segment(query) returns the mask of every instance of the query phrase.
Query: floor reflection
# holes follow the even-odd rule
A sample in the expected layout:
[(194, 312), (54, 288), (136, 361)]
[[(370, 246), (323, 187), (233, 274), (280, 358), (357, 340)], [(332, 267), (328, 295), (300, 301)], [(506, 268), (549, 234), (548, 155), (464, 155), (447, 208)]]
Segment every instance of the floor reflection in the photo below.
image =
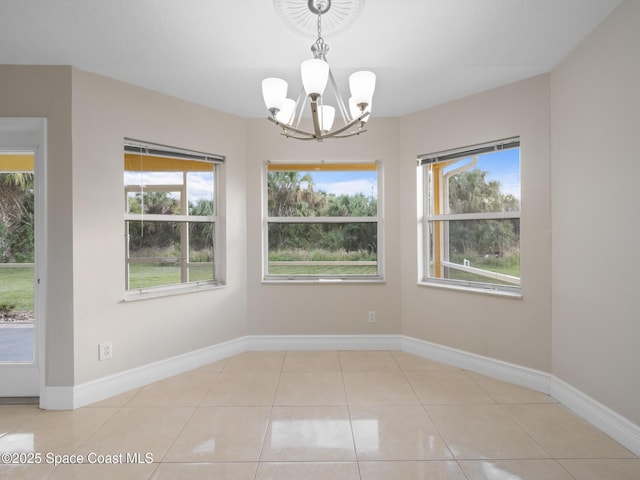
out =
[(345, 435), (344, 432), (350, 432), (351, 427), (349, 420), (330, 419), (311, 419), (307, 420), (276, 420), (272, 422), (271, 435), (271, 448), (276, 449), (307, 448), (324, 449), (344, 449), (353, 450), (353, 442), (349, 435)]

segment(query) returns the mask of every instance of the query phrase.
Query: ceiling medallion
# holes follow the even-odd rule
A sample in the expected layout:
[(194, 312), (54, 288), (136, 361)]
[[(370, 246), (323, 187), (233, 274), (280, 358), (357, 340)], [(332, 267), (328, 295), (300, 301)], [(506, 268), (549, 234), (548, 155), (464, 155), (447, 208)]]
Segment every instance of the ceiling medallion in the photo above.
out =
[[(323, 33), (334, 36), (348, 29), (353, 23), (360, 13), (366, 0), (331, 0), (323, 2), (303, 0), (273, 0), (275, 10), (282, 19), (294, 32), (306, 36), (314, 36), (318, 13), (323, 14), (322, 21)], [(330, 6), (323, 8), (327, 11), (317, 11), (315, 5), (319, 3), (323, 3)]]

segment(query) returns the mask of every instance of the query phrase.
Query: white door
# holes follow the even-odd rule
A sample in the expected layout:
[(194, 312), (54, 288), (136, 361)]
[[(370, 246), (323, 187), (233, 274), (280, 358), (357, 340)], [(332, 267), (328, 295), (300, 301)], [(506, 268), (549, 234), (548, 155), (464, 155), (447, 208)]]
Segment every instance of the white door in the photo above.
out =
[(46, 120), (38, 118), (0, 118), (0, 397), (38, 397), (44, 385), (44, 277), (43, 273), (45, 236), (44, 229), (46, 216), (44, 210), (46, 138)]

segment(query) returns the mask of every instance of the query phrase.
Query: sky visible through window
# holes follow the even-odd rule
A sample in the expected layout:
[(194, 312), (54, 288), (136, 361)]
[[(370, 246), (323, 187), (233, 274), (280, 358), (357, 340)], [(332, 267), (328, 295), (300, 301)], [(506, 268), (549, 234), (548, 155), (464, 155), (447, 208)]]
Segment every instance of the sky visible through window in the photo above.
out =
[[(498, 181), (501, 185), (501, 192), (504, 194), (510, 194), (519, 200), (521, 199), (520, 174), (520, 148), (513, 148), (511, 149), (498, 151), (478, 156), (478, 160), (474, 169), (477, 169), (488, 172), (485, 178), (487, 181), (494, 180)], [(464, 163), (459, 161), (455, 166), (445, 169), (445, 172)]]
[[(368, 197), (377, 198), (377, 172), (373, 171), (302, 171), (299, 176), (303, 177), (308, 174), (313, 180), (315, 190), (338, 196), (343, 195), (352, 195), (361, 193)], [(520, 200), (520, 172), (519, 149), (509, 149), (479, 156), (476, 168), (489, 172), (486, 178), (490, 180), (498, 180), (501, 184), (503, 194), (511, 194)], [(140, 172), (125, 172), (125, 185), (138, 185), (143, 181), (145, 185), (174, 184), (178, 185), (182, 183), (182, 174), (178, 172), (144, 172), (142, 179)], [(212, 199), (211, 184), (211, 173), (205, 172), (191, 172), (189, 178), (189, 200), (194, 202), (200, 199)]]
[[(182, 185), (183, 181), (183, 176), (182, 172), (136, 172), (124, 171), (124, 185)], [(188, 201), (195, 203), (199, 200), (213, 200), (212, 183), (212, 172), (188, 172)], [(168, 196), (178, 199), (179, 194), (171, 192)]]
[(313, 180), (315, 191), (321, 191), (338, 196), (343, 195), (353, 195), (361, 193), (368, 197), (372, 197), (377, 198), (377, 171), (309, 171), (307, 172), (300, 172), (300, 176), (303, 177), (308, 174)]
[[(361, 193), (368, 197), (377, 198), (377, 172), (373, 171), (301, 171), (300, 178), (308, 174), (312, 179), (315, 191), (321, 191), (338, 196), (343, 195), (352, 195)], [(125, 185), (182, 185), (182, 172), (144, 172), (141, 177), (141, 172), (124, 172), (124, 179)], [(211, 184), (211, 173), (205, 172), (190, 172), (189, 177), (189, 201), (195, 202), (200, 199), (212, 199)], [(177, 195), (170, 195), (177, 198)]]

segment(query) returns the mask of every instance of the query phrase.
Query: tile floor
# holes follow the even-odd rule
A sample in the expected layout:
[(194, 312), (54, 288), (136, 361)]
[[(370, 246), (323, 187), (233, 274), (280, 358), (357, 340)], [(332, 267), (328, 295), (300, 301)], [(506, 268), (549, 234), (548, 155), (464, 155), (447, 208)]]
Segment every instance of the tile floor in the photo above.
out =
[[(344, 480), (413, 479), (448, 480), (640, 480), (640, 459), (545, 395), (398, 351), (325, 351), (321, 352), (248, 352), (71, 412), (42, 412), (34, 406), (0, 406), (0, 452), (34, 452), (42, 455), (40, 465), (0, 465), (1, 479), (133, 479)], [(72, 455), (83, 455), (83, 464), (52, 465), (51, 460), (74, 461)], [(136, 460), (142, 463), (105, 464), (109, 460)]]

